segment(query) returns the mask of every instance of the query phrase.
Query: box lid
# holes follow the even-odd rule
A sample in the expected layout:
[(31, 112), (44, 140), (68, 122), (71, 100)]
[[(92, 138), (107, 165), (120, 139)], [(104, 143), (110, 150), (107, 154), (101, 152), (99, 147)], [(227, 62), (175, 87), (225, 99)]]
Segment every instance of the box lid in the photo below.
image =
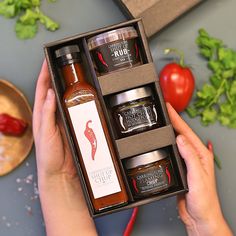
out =
[(139, 17), (142, 19), (147, 37), (149, 37), (153, 35), (170, 23), (199, 3), (204, 0), (170, 0), (172, 1), (164, 0), (147, 0), (149, 1), (143, 0), (115, 0), (120, 7), (128, 19), (131, 19)]

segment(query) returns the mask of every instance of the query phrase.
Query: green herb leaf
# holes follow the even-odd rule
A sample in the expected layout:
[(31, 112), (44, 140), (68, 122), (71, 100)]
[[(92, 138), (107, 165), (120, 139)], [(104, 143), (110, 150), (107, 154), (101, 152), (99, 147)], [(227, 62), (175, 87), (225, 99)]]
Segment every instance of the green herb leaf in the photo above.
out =
[(16, 6), (14, 5), (8, 5), (3, 2), (0, 2), (0, 15), (4, 16), (6, 18), (11, 18), (15, 17), (16, 13)]
[(18, 21), (16, 24), (15, 28), (16, 34), (19, 39), (29, 39), (35, 37), (35, 36), (37, 32), (38, 28), (37, 24), (23, 24), (22, 22)]
[(221, 40), (212, 37), (203, 29), (199, 29), (199, 35), (196, 40), (201, 55), (207, 60), (207, 64), (212, 73), (210, 76), (209, 83), (205, 83), (200, 90), (197, 91), (195, 99), (192, 107), (187, 108), (187, 114), (192, 117), (200, 116), (202, 124), (205, 125), (213, 124), (217, 120), (223, 125), (232, 128), (236, 128), (236, 51), (225, 46)]
[(20, 17), (20, 21), (22, 24), (26, 24), (31, 25), (36, 24), (36, 22), (39, 18), (39, 14), (34, 11), (30, 10), (32, 9), (27, 9), (25, 13), (25, 14)]
[(215, 122), (217, 115), (217, 111), (213, 108), (206, 108), (208, 109), (204, 109), (203, 113), (202, 111), (202, 116), (201, 120), (203, 124), (204, 125), (208, 125)]
[[(40, 11), (41, 0), (4, 0), (0, 2), (0, 15), (1, 15), (7, 18), (12, 18), (17, 17), (15, 28), (15, 30), (16, 34), (19, 39), (28, 39), (33, 38), (36, 34), (38, 30), (38, 22), (41, 22), (48, 30), (53, 31), (57, 30), (59, 28), (59, 24), (57, 23)], [(53, 2), (55, 1), (50, 1)]]
[(40, 11), (39, 12), (39, 19), (41, 23), (45, 26), (47, 30), (54, 31), (58, 29), (59, 28), (59, 24), (52, 20), (52, 19), (45, 15)]

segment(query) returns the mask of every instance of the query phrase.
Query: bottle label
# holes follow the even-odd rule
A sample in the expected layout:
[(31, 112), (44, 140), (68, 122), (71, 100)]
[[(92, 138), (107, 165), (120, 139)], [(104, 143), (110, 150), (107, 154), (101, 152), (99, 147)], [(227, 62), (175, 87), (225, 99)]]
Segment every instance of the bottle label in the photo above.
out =
[(96, 106), (95, 101), (91, 101), (86, 103), (75, 106), (68, 109), (74, 130), (80, 150), (85, 167), (92, 190), (95, 199), (99, 198), (116, 193), (121, 191), (120, 185), (117, 176), (111, 156), (111, 155), (105, 136)]

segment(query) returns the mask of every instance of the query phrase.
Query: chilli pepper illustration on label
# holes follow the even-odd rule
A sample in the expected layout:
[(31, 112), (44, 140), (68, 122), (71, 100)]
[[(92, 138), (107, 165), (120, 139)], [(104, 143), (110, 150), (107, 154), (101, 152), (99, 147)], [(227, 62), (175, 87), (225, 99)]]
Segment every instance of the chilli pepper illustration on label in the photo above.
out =
[(139, 52), (138, 47), (136, 41), (135, 44), (135, 49), (136, 53), (135, 56), (136, 54), (136, 58), (137, 60), (139, 56)]
[(165, 171), (168, 178), (168, 182), (170, 185), (171, 181), (171, 176), (167, 166), (166, 165), (166, 170)]
[(108, 67), (108, 65), (105, 61), (103, 57), (102, 53), (97, 51), (97, 53), (96, 51), (99, 61), (106, 67)]
[(89, 124), (93, 123), (92, 122), (92, 120), (88, 120), (90, 121), (87, 121), (86, 126), (86, 128), (84, 132), (85, 137), (87, 138), (91, 145), (91, 154), (92, 160), (95, 160), (95, 156), (97, 148), (97, 141), (96, 136), (92, 128), (88, 126), (90, 125)]
[(132, 178), (132, 184), (134, 188), (137, 193), (139, 192), (137, 185), (137, 183), (135, 179), (136, 178)]

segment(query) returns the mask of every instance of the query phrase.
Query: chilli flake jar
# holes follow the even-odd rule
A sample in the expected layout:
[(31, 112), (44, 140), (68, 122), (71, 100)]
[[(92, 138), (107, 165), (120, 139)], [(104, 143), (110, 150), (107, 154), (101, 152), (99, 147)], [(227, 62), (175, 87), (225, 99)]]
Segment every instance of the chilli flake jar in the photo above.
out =
[(126, 160), (125, 165), (127, 172), (128, 178), (135, 198), (140, 198), (145, 197), (162, 192), (167, 190), (175, 184), (173, 171), (170, 159), (168, 154), (164, 149), (160, 149), (155, 151), (150, 152), (130, 158)]
[(130, 26), (131, 27), (125, 27), (113, 30), (100, 34), (88, 39), (88, 46), (95, 65), (95, 69), (101, 74), (105, 74), (116, 70), (123, 69), (135, 66), (141, 64), (139, 48), (137, 42), (138, 34), (134, 27)]
[(112, 114), (114, 118), (119, 136), (128, 136), (155, 128), (160, 127), (162, 123), (160, 117), (160, 116), (153, 98), (151, 88), (147, 86), (133, 89), (113, 95), (110, 99), (110, 105), (112, 108)]

